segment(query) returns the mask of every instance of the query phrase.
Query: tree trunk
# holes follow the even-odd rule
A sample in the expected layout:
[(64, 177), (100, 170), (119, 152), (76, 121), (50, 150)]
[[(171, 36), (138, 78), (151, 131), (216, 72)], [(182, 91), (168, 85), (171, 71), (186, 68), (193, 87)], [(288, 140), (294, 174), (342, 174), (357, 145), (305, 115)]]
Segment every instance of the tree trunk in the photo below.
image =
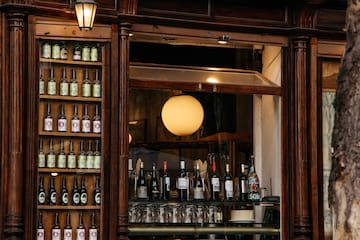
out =
[(333, 133), (332, 144), (334, 151), (332, 158), (332, 167), (329, 182), (329, 203), (333, 213), (334, 235), (334, 240), (356, 240), (360, 239), (360, 144), (360, 0), (348, 0), (347, 17), (346, 21), (347, 25), (347, 42), (345, 52), (341, 64), (337, 81), (337, 88), (335, 102), (335, 119)]

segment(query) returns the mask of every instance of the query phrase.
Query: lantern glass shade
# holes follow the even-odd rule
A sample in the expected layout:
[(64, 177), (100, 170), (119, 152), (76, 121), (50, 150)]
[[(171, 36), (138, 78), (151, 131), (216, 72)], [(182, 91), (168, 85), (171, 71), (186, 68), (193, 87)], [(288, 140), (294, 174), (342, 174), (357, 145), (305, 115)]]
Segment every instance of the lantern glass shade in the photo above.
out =
[(203, 121), (204, 115), (204, 111), (202, 106), (200, 102), (195, 98), (189, 95), (179, 95), (170, 97), (165, 103), (162, 108), (161, 116), (164, 125), (168, 131), (177, 136), (187, 136), (191, 135), (197, 131), (201, 126)]
[(97, 6), (96, 2), (92, 0), (76, 0), (75, 5), (75, 10), (78, 22), (79, 28), (82, 30), (90, 30), (92, 29), (95, 17)]

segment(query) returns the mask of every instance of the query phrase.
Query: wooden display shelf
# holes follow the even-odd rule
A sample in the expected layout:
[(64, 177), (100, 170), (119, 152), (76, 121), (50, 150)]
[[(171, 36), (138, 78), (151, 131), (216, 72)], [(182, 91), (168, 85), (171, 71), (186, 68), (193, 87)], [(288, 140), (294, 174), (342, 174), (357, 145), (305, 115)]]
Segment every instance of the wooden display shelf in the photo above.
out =
[(59, 132), (53, 131), (51, 132), (39, 131), (39, 136), (44, 136), (61, 137), (70, 137), (95, 138), (99, 138), (101, 137), (101, 133), (77, 133), (63, 132)]
[(90, 66), (102, 66), (102, 62), (100, 61), (96, 62), (86, 61), (78, 61), (66, 60), (50, 59), (44, 58), (40, 58), (40, 62), (45, 63), (53, 63), (60, 64), (73, 65)]
[(75, 97), (73, 96), (69, 96), (51, 95), (40, 95), (40, 100), (44, 100), (63, 101), (68, 101), (77, 102), (75, 101), (82, 102), (101, 102), (102, 100), (102, 98), (90, 97), (83, 97), (79, 96)]
[(100, 210), (101, 208), (101, 206), (89, 205), (84, 206), (80, 206), (64, 205), (66, 206), (58, 205), (53, 206), (47, 205), (39, 205), (37, 206), (38, 210)]
[(86, 169), (76, 168), (72, 169), (66, 168), (38, 168), (38, 172), (41, 173), (52, 173), (56, 172), (57, 173), (70, 173), (87, 174), (101, 174), (101, 170), (99, 169)]

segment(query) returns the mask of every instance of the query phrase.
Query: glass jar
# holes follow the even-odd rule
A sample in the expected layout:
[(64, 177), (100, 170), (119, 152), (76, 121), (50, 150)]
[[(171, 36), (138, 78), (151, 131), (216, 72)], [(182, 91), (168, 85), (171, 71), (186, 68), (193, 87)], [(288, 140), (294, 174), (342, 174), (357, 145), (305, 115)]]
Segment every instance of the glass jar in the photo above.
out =
[(90, 49), (89, 45), (84, 45), (82, 48), (82, 61), (90, 61)]
[(51, 46), (50, 42), (46, 41), (42, 46), (42, 58), (50, 58), (51, 56)]
[(55, 59), (60, 59), (60, 45), (58, 43), (54, 43), (52, 46), (52, 58)]

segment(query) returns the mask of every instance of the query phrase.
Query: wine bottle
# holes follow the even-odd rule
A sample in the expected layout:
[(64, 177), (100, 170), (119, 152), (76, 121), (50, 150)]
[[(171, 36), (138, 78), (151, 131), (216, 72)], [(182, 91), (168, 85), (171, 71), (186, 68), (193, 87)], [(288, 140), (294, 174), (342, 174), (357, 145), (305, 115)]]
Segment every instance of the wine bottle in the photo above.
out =
[(80, 141), (80, 149), (78, 157), (78, 168), (82, 169), (86, 167), (86, 155), (84, 149), (84, 141), (82, 138)]
[(230, 168), (228, 163), (226, 163), (226, 170), (224, 178), (225, 186), (224, 190), (225, 190), (224, 194), (225, 200), (232, 200), (233, 198), (233, 179), (230, 173)]
[(80, 132), (80, 119), (78, 115), (78, 105), (76, 104), (74, 104), (73, 116), (71, 122), (71, 132), (76, 133)]
[(39, 146), (38, 161), (38, 167), (40, 168), (44, 168), (45, 166), (45, 154), (43, 150), (43, 140), (41, 137), (39, 140)]
[(69, 151), (67, 164), (67, 168), (71, 169), (76, 168), (76, 155), (74, 151), (74, 144), (72, 138), (70, 141), (70, 147)]
[(64, 151), (64, 141), (62, 138), (60, 141), (60, 151), (57, 157), (58, 157), (57, 162), (57, 167), (60, 168), (66, 168), (66, 155)]
[(82, 96), (85, 97), (90, 97), (91, 95), (91, 85), (88, 74), (88, 69), (85, 69), (85, 75), (84, 79), (82, 83)]
[(204, 199), (204, 195), (203, 184), (200, 172), (199, 163), (197, 163), (196, 166), (195, 174), (194, 185), (194, 192), (193, 196), (194, 200), (202, 200)]
[(67, 121), (64, 109), (64, 104), (60, 104), (60, 112), (58, 118), (57, 125), (59, 133), (60, 132), (66, 132), (67, 130)]
[(185, 166), (185, 162), (182, 158), (180, 161), (180, 167), (179, 169), (177, 181), (178, 197), (180, 201), (187, 201), (187, 196), (188, 186), (186, 176)]
[(95, 107), (95, 114), (93, 120), (93, 132), (96, 133), (101, 133), (101, 118), (99, 112), (99, 107), (97, 104)]
[(60, 59), (60, 45), (56, 42), (52, 44), (52, 58), (55, 59)]
[(57, 201), (57, 195), (55, 187), (55, 177), (53, 176), (51, 176), (50, 179), (49, 195), (49, 205), (56, 205)]
[(245, 171), (246, 166), (242, 162), (241, 166), (240, 183), (240, 201), (247, 201), (248, 199), (248, 180)]
[(39, 94), (41, 95), (45, 94), (45, 81), (44, 81), (41, 69), (40, 67), (39, 80)]
[(37, 232), (36, 236), (37, 234), (37, 240), (45, 240), (45, 232), (43, 224), (43, 217), (42, 212), (39, 212), (38, 217)]
[(94, 200), (93, 198), (94, 205), (101, 205), (101, 193), (100, 184), (100, 180), (99, 176), (96, 176), (95, 186), (93, 196)]
[(40, 176), (39, 179), (38, 196), (38, 204), (40, 205), (44, 205), (45, 203), (45, 198), (46, 200), (45, 194), (46, 196), (45, 192), (44, 181), (44, 176)]
[(82, 61), (90, 61), (91, 54), (90, 53), (90, 46), (88, 44), (84, 44), (82, 48)]
[(163, 170), (162, 181), (161, 187), (162, 185), (162, 200), (169, 200), (170, 198), (170, 176), (167, 171), (167, 162), (165, 159), (163, 162)]
[(86, 156), (86, 168), (90, 169), (94, 168), (94, 156), (92, 150), (92, 141), (90, 140), (88, 140), (88, 150)]
[(101, 97), (101, 83), (99, 79), (99, 71), (97, 68), (95, 71), (95, 81), (94, 79), (92, 90), (93, 88), (93, 97)]
[(140, 164), (140, 168), (139, 175), (137, 181), (137, 187), (136, 189), (137, 199), (141, 200), (148, 199), (148, 189), (146, 183), (145, 175), (144, 170), (144, 164), (141, 160)]
[(70, 96), (78, 96), (78, 83), (76, 77), (76, 69), (73, 68), (72, 71), (72, 77), (70, 83)]
[(87, 193), (86, 187), (85, 184), (85, 178), (83, 175), (81, 178), (80, 198), (80, 205), (87, 205), (88, 198)]
[(91, 48), (91, 61), (96, 62), (94, 61), (98, 61), (98, 44), (93, 44)]
[(128, 161), (128, 199), (131, 200), (135, 199), (135, 181), (136, 177), (135, 176), (135, 172), (133, 168), (133, 162), (131, 158), (129, 158)]
[(61, 238), (61, 229), (59, 225), (59, 214), (56, 212), (55, 214), (53, 227), (52, 228), (52, 240), (60, 240)]
[(80, 191), (79, 193), (78, 185), (77, 176), (74, 176), (73, 186), (72, 193), (72, 205), (76, 205), (74, 206), (80, 205)]
[(83, 224), (83, 215), (81, 211), (79, 214), (79, 222), (78, 226), (76, 230), (76, 240), (85, 240), (85, 228)]
[(60, 192), (60, 205), (68, 205), (68, 192), (66, 184), (66, 176), (63, 176), (62, 179), (62, 186)]
[(47, 86), (47, 94), (50, 95), (56, 95), (56, 82), (54, 76), (54, 69), (52, 66), (50, 69), (50, 75)]
[(91, 224), (89, 228), (89, 240), (97, 240), (98, 236), (98, 230), (96, 224), (96, 214), (94, 211), (92, 214), (92, 220)]
[(56, 159), (54, 150), (53, 145), (53, 139), (50, 139), (49, 144), (49, 151), (47, 155), (47, 168), (55, 168), (56, 164), (55, 166)]
[(248, 200), (253, 201), (260, 201), (261, 198), (259, 190), (260, 190), (259, 187), (260, 185), (258, 176), (255, 169), (255, 162), (254, 155), (251, 155), (250, 158), (250, 165), (248, 177)]
[(44, 118), (44, 131), (48, 131), (49, 132), (53, 131), (53, 118), (51, 112), (51, 104), (49, 103), (47, 103), (46, 108), (46, 112)]
[(82, 118), (82, 132), (85, 133), (90, 133), (91, 129), (91, 125), (90, 116), (88, 114), (88, 106), (86, 103), (84, 106), (84, 110)]
[(97, 139), (95, 142), (94, 160), (94, 168), (96, 169), (100, 169), (101, 167), (101, 158), (100, 145), (100, 141)]
[(64, 227), (64, 238), (62, 239), (67, 240), (72, 240), (72, 231), (71, 220), (70, 216), (71, 217), (69, 212), (67, 212), (66, 219), (66, 223)]
[(42, 48), (42, 58), (51, 58), (51, 45), (49, 41), (47, 41), (43, 43)]
[(150, 199), (153, 200), (159, 200), (160, 198), (160, 189), (157, 177), (156, 167), (154, 163), (153, 162), (152, 169), (152, 173), (150, 183)]
[(211, 200), (215, 201), (219, 200), (220, 186), (220, 180), (216, 173), (216, 163), (214, 159), (212, 162), (212, 171), (210, 179), (210, 186), (211, 196)]
[(64, 67), (63, 69), (62, 76), (60, 80), (60, 95), (63, 96), (68, 96), (69, 94), (69, 84), (66, 77), (66, 68)]

